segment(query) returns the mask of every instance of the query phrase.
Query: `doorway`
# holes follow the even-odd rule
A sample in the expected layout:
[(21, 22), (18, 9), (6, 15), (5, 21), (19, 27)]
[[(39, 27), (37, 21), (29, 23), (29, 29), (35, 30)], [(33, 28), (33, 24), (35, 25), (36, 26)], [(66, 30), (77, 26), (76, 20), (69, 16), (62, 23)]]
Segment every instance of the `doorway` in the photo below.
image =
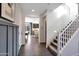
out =
[[(37, 39), (39, 42), (38, 38), (39, 40), (39, 18), (27, 17), (25, 19), (25, 41), (27, 42), (32, 40), (32, 37), (33, 38)], [(29, 35), (31, 38), (31, 39), (29, 39)]]
[(46, 45), (47, 35), (47, 23), (46, 16), (47, 15), (43, 16), (43, 21), (44, 25), (43, 23), (44, 29), (44, 37), (45, 43)]

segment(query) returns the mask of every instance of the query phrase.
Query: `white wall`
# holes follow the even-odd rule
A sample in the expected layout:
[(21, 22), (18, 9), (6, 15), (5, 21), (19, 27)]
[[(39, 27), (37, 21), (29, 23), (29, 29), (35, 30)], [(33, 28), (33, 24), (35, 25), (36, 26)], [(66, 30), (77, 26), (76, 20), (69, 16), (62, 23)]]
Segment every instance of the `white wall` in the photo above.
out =
[(51, 40), (53, 40), (53, 37), (54, 39), (56, 32), (55, 34), (56, 30), (58, 32), (70, 22), (68, 21), (74, 20), (73, 17), (78, 14), (78, 8), (77, 4), (65, 5), (67, 4), (63, 4), (61, 5), (57, 8), (56, 9), (51, 11), (49, 10), (47, 13), (47, 45), (46, 43), (47, 47), (49, 45)]
[(40, 16), (40, 17), (39, 30), (39, 43), (45, 43), (45, 19), (43, 19), (43, 15)]
[(16, 3), (15, 12), (15, 24), (19, 25), (19, 49), (21, 45), (24, 44), (25, 44), (25, 31), (24, 26), (25, 28), (24, 23), (25, 17), (24, 16), (21, 8), (18, 3), (17, 5)]
[(45, 40), (46, 42), (45, 35), (45, 24), (47, 11), (46, 11), (40, 15), (39, 26), (39, 43), (46, 43)]

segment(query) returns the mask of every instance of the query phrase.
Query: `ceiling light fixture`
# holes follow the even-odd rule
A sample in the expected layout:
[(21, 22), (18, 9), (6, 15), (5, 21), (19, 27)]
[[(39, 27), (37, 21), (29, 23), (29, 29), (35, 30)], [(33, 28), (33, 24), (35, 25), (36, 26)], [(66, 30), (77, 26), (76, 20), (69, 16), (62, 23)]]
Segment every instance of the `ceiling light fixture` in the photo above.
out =
[(32, 12), (35, 12), (34, 8), (33, 10), (32, 8)]

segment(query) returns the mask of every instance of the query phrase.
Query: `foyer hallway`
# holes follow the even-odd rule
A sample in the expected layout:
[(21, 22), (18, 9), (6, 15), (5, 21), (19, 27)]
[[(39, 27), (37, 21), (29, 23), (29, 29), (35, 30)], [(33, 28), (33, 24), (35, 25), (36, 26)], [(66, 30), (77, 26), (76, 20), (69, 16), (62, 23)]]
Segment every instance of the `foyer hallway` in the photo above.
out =
[(31, 37), (31, 34), (30, 36), (29, 34), (27, 43), (23, 46), (21, 48), (19, 54), (19, 56), (52, 56), (52, 55), (46, 48), (45, 44), (41, 43), (42, 44), (39, 44), (38, 39), (34, 38), (36, 37)]

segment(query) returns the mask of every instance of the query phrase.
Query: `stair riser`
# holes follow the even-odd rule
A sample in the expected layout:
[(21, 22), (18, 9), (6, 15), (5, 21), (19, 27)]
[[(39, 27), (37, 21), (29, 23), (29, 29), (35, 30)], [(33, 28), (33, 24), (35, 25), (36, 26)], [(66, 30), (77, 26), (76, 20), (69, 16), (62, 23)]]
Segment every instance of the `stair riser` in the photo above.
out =
[(52, 41), (56, 43), (57, 43), (57, 40)]

